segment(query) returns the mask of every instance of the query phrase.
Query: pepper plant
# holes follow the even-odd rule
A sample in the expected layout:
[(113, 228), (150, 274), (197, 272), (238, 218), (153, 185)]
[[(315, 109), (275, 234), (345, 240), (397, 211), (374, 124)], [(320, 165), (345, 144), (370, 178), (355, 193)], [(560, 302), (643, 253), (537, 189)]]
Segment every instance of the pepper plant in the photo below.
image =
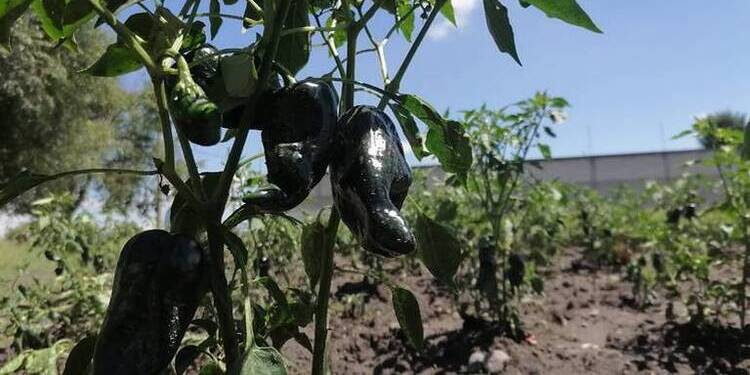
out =
[[(160, 118), (164, 155), (154, 155), (154, 170), (102, 169), (73, 170), (45, 176), (25, 170), (0, 188), (0, 206), (42, 183), (61, 178), (96, 173), (159, 176), (166, 180), (163, 191), (176, 190), (170, 213), (170, 232), (152, 231), (139, 234), (125, 244), (115, 274), (114, 292), (101, 333), (94, 348), (93, 373), (157, 372), (168, 366), (195, 310), (195, 303), (204, 287), (211, 291), (223, 354), (205, 370), (233, 373), (285, 373), (282, 357), (256, 333), (249, 290), (252, 285), (264, 285), (282, 307), (291, 305), (270, 279), (247, 280), (247, 247), (232, 229), (257, 215), (280, 215), (298, 205), (331, 165), (336, 202), (326, 222), (302, 239), (303, 257), (317, 291), (314, 309), (315, 331), (311, 374), (324, 374), (327, 331), (327, 313), (336, 234), (342, 218), (364, 248), (391, 257), (414, 250), (416, 240), (398, 211), (411, 181), (397, 130), (384, 110), (390, 109), (418, 159), (433, 154), (446, 171), (463, 183), (473, 160), (463, 123), (447, 120), (420, 97), (400, 92), (401, 82), (432, 24), (440, 14), (456, 23), (450, 0), (262, 0), (245, 0), (243, 14), (224, 14), (222, 6), (235, 4), (236, 0), (190, 0), (166, 6), (163, 1), (81, 0), (0, 0), (0, 41), (7, 53), (12, 53), (12, 24), (30, 8), (49, 37), (66, 48), (75, 48), (75, 31), (86, 22), (108, 25), (118, 38), (98, 60), (81, 73), (110, 78), (143, 68), (150, 78)], [(269, 180), (272, 185), (246, 197), (242, 206), (230, 214), (225, 212), (233, 180), (243, 160), (243, 152), (251, 130), (261, 130)], [(499, 0), (483, 0), (487, 26), (499, 50), (519, 62), (507, 9)], [(392, 287), (397, 318), (415, 347), (422, 342), (421, 318), (416, 300), (408, 289)], [(550, 16), (599, 33), (597, 27), (575, 1), (522, 0), (523, 8), (533, 6)], [(236, 20), (257, 33), (258, 39), (247, 46), (218, 50), (205, 41), (215, 37), (225, 22)], [(200, 172), (191, 144), (213, 146), (222, 139), (232, 144), (222, 171)], [(224, 248), (233, 255), (245, 301), (241, 308), (245, 329), (237, 328), (225, 270)], [(296, 82), (296, 75), (308, 62), (311, 49), (320, 45), (328, 50), (333, 73)], [(360, 82), (356, 69), (361, 54), (374, 51), (382, 80), (381, 87)], [(398, 32), (409, 42), (409, 49), (392, 76), (385, 52), (386, 44)], [(356, 106), (355, 86), (381, 97), (377, 107)], [(378, 12), (392, 16), (393, 24), (381, 34), (371, 29), (371, 21)], [(86, 369), (91, 355), (77, 345), (70, 368)], [(434, 259), (458, 254), (432, 254), (424, 247), (420, 253), (431, 272), (442, 272)], [(188, 177), (180, 176), (174, 145), (180, 146)], [(419, 120), (428, 128), (424, 138), (415, 120)], [(431, 230), (428, 235), (445, 235)]]

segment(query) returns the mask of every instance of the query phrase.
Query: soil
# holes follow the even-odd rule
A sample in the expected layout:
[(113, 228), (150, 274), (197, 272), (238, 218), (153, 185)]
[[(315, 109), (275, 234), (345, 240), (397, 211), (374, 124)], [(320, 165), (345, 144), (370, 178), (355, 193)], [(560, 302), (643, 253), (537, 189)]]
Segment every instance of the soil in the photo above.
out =
[[(679, 306), (668, 309), (678, 317), (672, 321), (666, 320), (667, 301), (658, 295), (646, 309), (634, 308), (630, 284), (618, 272), (579, 266), (580, 254), (574, 249), (567, 249), (545, 277), (545, 293), (522, 299), (520, 310), (527, 337), (518, 341), (506, 337), (501, 330), (484, 321), (460, 317), (447, 291), (436, 283), (426, 270), (413, 270), (391, 277), (408, 287), (419, 299), (425, 334), (425, 348), (419, 353), (410, 348), (399, 328), (390, 303), (390, 293), (386, 287), (369, 284), (358, 275), (339, 273), (335, 275), (329, 325), (330, 331), (329, 347), (333, 374), (424, 374), (483, 373), (530, 374), (750, 374), (750, 330), (714, 327), (696, 327), (687, 321), (684, 307)], [(308, 374), (311, 354), (291, 340), (283, 349), (292, 374)], [(492, 353), (509, 359), (482, 366), (481, 362), (470, 364), (470, 358), (489, 357)]]

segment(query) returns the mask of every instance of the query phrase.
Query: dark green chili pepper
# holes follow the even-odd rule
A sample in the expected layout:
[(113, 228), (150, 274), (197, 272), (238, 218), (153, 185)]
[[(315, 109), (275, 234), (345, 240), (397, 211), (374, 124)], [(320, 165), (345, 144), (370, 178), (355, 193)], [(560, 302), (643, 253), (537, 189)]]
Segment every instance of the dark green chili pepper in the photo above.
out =
[(335, 139), (335, 147), (336, 152), (331, 161), (331, 177), (334, 200), (343, 221), (357, 238), (365, 249), (386, 256), (396, 256), (412, 252), (415, 247), (415, 239), (409, 227), (401, 215), (400, 210), (411, 183), (411, 170), (405, 158), (401, 143), (393, 123), (384, 112), (374, 107), (366, 106), (356, 106), (341, 117)]
[(328, 83), (312, 80), (306, 80), (280, 90), (268, 98), (268, 107), (260, 113), (259, 120), (263, 127), (262, 140), (268, 172), (267, 179), (274, 187), (266, 188), (245, 198), (245, 202), (254, 209), (260, 212), (282, 212), (295, 207), (307, 197), (310, 191), (323, 177), (329, 162), (337, 119), (338, 98), (334, 89)]
[(525, 274), (525, 264), (523, 258), (518, 254), (514, 253), (509, 255), (508, 261), (508, 265), (506, 277), (512, 287), (517, 288), (522, 284)]
[(690, 203), (685, 205), (683, 209), (685, 219), (691, 220), (694, 219), (697, 215), (697, 204), (695, 203)]
[(680, 219), (683, 214), (683, 209), (681, 208), (676, 208), (669, 210), (667, 213), (667, 217), (666, 222), (669, 224), (673, 224), (675, 225), (679, 223)]
[(203, 89), (192, 78), (187, 61), (180, 55), (177, 59), (177, 66), (179, 74), (177, 82), (171, 89), (170, 108), (175, 125), (180, 129), (191, 142), (205, 146), (213, 145), (219, 142), (220, 136), (221, 111), (217, 105), (209, 99)]
[(157, 374), (168, 366), (177, 350), (203, 295), (207, 289), (207, 277), (202, 250), (194, 240), (184, 235), (173, 235), (161, 230), (152, 230), (136, 234), (125, 244), (119, 258), (115, 274), (112, 294), (102, 327), (99, 334), (94, 356), (93, 375)]

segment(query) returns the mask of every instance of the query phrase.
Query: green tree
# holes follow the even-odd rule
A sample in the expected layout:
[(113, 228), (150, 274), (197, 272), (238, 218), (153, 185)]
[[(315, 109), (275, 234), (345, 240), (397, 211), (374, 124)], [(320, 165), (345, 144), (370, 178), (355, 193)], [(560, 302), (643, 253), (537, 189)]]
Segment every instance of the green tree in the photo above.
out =
[[(156, 143), (158, 116), (151, 98), (125, 92), (116, 81), (89, 76), (77, 72), (92, 62), (94, 57), (103, 51), (110, 38), (103, 32), (90, 26), (82, 27), (76, 35), (78, 48), (74, 50), (56, 45), (46, 37), (34, 17), (22, 17), (14, 27), (12, 52), (0, 52), (0, 71), (4, 72), (0, 86), (0, 135), (0, 182), (8, 180), (25, 168), (44, 173), (105, 164), (110, 167), (139, 166), (150, 161), (150, 152)], [(63, 190), (73, 192), (79, 203), (91, 189), (105, 186), (97, 176), (88, 178), (60, 180), (45, 186), (26, 196), (30, 199)], [(106, 179), (111, 207), (130, 202), (137, 191), (135, 184), (143, 180), (134, 179)], [(26, 210), (28, 199), (16, 203), (15, 210)]]
[[(705, 120), (711, 123), (712, 127), (718, 131), (721, 129), (738, 130), (744, 129), (749, 120), (745, 113), (730, 111), (732, 110), (725, 110), (723, 111), (715, 112), (706, 116)], [(698, 138), (703, 147), (709, 149), (715, 149), (723, 144), (714, 136), (714, 133), (708, 133), (700, 134)]]

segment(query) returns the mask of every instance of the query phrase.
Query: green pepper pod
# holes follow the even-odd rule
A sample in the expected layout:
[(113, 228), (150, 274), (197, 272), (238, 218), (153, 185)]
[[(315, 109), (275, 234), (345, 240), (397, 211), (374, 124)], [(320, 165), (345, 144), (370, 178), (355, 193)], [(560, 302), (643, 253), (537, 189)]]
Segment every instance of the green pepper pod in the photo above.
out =
[(181, 56), (177, 56), (177, 66), (179, 74), (177, 83), (171, 89), (170, 108), (175, 124), (185, 135), (193, 143), (205, 146), (210, 146), (219, 142), (220, 138), (221, 111), (217, 105), (209, 99), (203, 89), (193, 79), (187, 61)]
[(399, 212), (407, 194), (411, 181), (411, 169), (406, 161), (400, 140), (393, 123), (383, 111), (371, 106), (356, 106), (344, 114), (339, 121), (338, 129), (335, 139), (335, 155), (331, 160), (331, 178), (334, 201), (343, 221), (357, 238), (366, 250), (389, 257), (407, 254), (415, 250), (415, 239), (408, 225)]
[(125, 244), (119, 258), (114, 278), (113, 291), (95, 349), (93, 367), (93, 375), (157, 374), (168, 366), (178, 349), (185, 332), (195, 313), (200, 301), (208, 288), (208, 280), (203, 251), (192, 238), (182, 235), (173, 235), (163, 230), (150, 230), (135, 235)]

